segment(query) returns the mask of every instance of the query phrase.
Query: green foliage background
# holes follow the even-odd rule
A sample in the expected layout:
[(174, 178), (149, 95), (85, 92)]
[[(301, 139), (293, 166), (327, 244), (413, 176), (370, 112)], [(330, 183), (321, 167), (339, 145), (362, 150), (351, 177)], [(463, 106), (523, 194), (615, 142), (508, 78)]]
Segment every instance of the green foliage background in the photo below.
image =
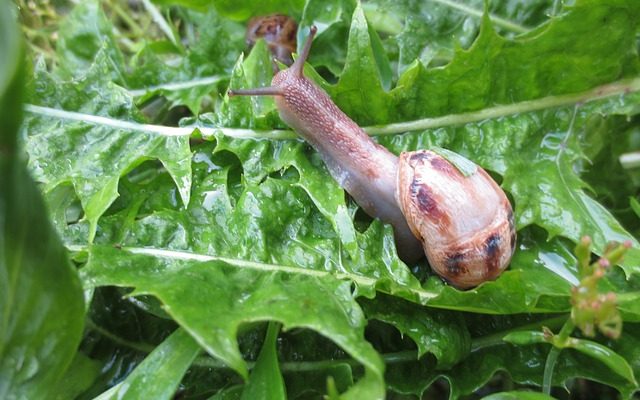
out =
[[(553, 375), (554, 396), (567, 397), (563, 387), (580, 392), (576, 379), (586, 378), (601, 396), (630, 398), (638, 388), (635, 378), (640, 372), (640, 256), (637, 170), (619, 158), (640, 149), (639, 3), (635, 0), (511, 1), (491, 2), (351, 0), (264, 1), (180, 0), (145, 1), (21, 2), (0, 1), (0, 53), (12, 55), (0, 61), (1, 182), (0, 205), (0, 398), (172, 398), (176, 393), (187, 399), (284, 398), (400, 398), (411, 395), (424, 398), (549, 398), (539, 392), (550, 345), (504, 342), (505, 335), (523, 330), (559, 329), (569, 316), (571, 287), (578, 283), (573, 246), (586, 233), (593, 238), (596, 253), (601, 255), (608, 241), (631, 241), (634, 245), (621, 264), (608, 274), (601, 289), (617, 291), (625, 328), (619, 341), (595, 337), (623, 366), (618, 369), (583, 352), (562, 350)], [(280, 121), (272, 98), (227, 98), (227, 88), (268, 86), (272, 76), (271, 56), (264, 41), (248, 52), (243, 41), (246, 18), (284, 11), (300, 22), (299, 44), (313, 23), (320, 28), (305, 72), (328, 92), (338, 106), (394, 153), (438, 146), (461, 153), (494, 174), (514, 203), (519, 243), (510, 268), (496, 281), (459, 292), (431, 273), (427, 264), (405, 265), (397, 257), (390, 227), (365, 216), (330, 177), (318, 156)], [(25, 37), (20, 41), (16, 15)]]

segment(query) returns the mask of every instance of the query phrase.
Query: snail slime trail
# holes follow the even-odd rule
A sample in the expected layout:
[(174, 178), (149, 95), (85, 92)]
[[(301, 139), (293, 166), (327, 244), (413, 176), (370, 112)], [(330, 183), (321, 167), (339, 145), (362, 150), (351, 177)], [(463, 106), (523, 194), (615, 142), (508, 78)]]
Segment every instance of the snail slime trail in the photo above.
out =
[(478, 166), (472, 175), (466, 176), (445, 158), (432, 151), (424, 150), (402, 153), (399, 158), (374, 141), (353, 121), (336, 106), (324, 91), (303, 75), (303, 67), (317, 29), (313, 26), (300, 55), (290, 68), (277, 72), (270, 87), (228, 91), (229, 96), (242, 95), (273, 95), (280, 117), (318, 151), (333, 177), (368, 214), (392, 225), (399, 256), (404, 262), (413, 263), (426, 255), (433, 270), (456, 287), (469, 288), (497, 277), (508, 265), (515, 247), (515, 231), (512, 208), (505, 194), (487, 173)]

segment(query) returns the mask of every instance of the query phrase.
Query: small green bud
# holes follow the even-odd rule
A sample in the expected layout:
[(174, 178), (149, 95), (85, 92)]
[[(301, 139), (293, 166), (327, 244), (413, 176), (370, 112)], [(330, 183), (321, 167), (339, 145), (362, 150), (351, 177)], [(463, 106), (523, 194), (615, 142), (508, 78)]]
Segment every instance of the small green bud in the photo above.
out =
[(598, 283), (612, 266), (620, 262), (632, 243), (626, 240), (623, 244), (612, 242), (607, 245), (603, 254), (596, 262), (589, 264), (591, 255), (591, 240), (588, 236), (584, 236), (577, 245), (575, 251), (577, 259), (580, 277), (579, 285), (571, 289), (571, 302), (572, 306), (571, 317), (574, 324), (587, 336), (594, 336), (596, 328), (603, 334), (611, 338), (619, 338), (622, 327), (622, 319), (617, 308), (617, 297), (615, 293), (611, 292), (604, 294), (598, 293)]

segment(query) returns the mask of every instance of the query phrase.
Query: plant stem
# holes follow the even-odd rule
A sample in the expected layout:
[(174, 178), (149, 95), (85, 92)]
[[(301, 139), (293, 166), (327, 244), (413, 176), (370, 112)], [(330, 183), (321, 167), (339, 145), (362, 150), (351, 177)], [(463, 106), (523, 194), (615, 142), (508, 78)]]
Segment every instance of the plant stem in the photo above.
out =
[[(459, 125), (516, 114), (524, 113), (594, 101), (618, 95), (623, 95), (640, 91), (640, 77), (629, 80), (622, 80), (600, 86), (584, 92), (557, 96), (552, 96), (505, 105), (498, 106), (467, 113), (454, 114), (433, 118), (426, 118), (417, 120), (362, 128), (370, 135), (374, 136), (389, 135)], [(157, 134), (165, 136), (192, 136), (197, 128), (204, 137), (213, 137), (217, 131), (229, 137), (241, 139), (294, 139), (298, 137), (292, 130), (259, 130), (223, 127), (171, 127), (118, 120), (112, 118), (25, 104), (25, 112), (51, 117), (70, 120), (120, 129)]]
[(511, 115), (589, 102), (617, 95), (640, 91), (640, 77), (629, 80), (622, 80), (600, 86), (584, 92), (547, 97), (488, 108), (468, 113), (454, 114), (432, 118), (426, 118), (417, 120), (363, 128), (371, 135), (386, 135), (458, 125)]
[[(471, 352), (477, 351), (483, 348), (505, 344), (502, 338), (508, 333), (519, 330), (529, 330), (539, 328), (543, 326), (557, 327), (567, 320), (567, 316), (564, 315), (520, 326), (515, 328), (478, 338), (472, 339)], [(282, 362), (280, 365), (282, 372), (295, 372), (320, 370), (345, 364), (355, 367), (361, 366), (355, 359), (337, 359), (335, 360), (327, 360), (299, 362)], [(417, 351), (413, 350), (380, 354), (386, 365), (417, 361)], [(225, 364), (215, 359), (208, 356), (201, 356), (196, 360), (195, 365), (214, 368), (228, 368)], [(253, 368), (253, 362), (247, 362), (249, 369)]]
[(634, 169), (640, 167), (640, 151), (631, 152), (620, 155), (619, 160), (623, 168), (627, 170)]
[[(181, 251), (153, 248), (131, 247), (120, 247), (121, 250), (134, 254), (145, 255), (159, 259), (204, 262), (221, 262), (239, 268), (264, 271), (271, 271), (318, 277), (332, 276), (338, 279), (349, 280), (364, 287), (374, 287), (376, 283), (376, 279), (361, 275), (349, 272), (315, 270), (284, 265), (272, 264), (209, 255), (185, 251)], [(422, 289), (409, 289), (421, 302), (426, 303), (431, 299), (437, 296), (435, 292)], [(89, 246), (77, 245), (66, 245), (68, 250), (77, 252), (89, 250)]]
[[(539, 328), (543, 326), (556, 327), (566, 320), (567, 316), (558, 316), (526, 325), (471, 340), (471, 352), (477, 351), (483, 348), (504, 344), (503, 338), (506, 334), (518, 330), (527, 330)], [(283, 372), (317, 371), (345, 364), (355, 368), (360, 366), (359, 362), (351, 358), (341, 359), (310, 361), (303, 361), (281, 362), (280, 367)], [(153, 346), (143, 343), (133, 342), (122, 338), (97, 325), (92, 320), (87, 319), (86, 326), (95, 331), (119, 345), (130, 348), (143, 353), (150, 353), (154, 350)], [(417, 350), (407, 350), (397, 352), (380, 354), (386, 365), (417, 361)], [(207, 355), (201, 355), (194, 361), (194, 365), (202, 367), (221, 369), (230, 369), (224, 362)], [(252, 369), (255, 363), (247, 360), (248, 369)], [(563, 329), (568, 325), (564, 324)], [(546, 363), (549, 364), (549, 358)]]
[(542, 392), (547, 395), (550, 395), (552, 383), (553, 373), (557, 360), (569, 337), (575, 328), (573, 321), (569, 318), (562, 327), (560, 331), (553, 339), (551, 343), (553, 345), (549, 352), (545, 365), (543, 377), (543, 383)]
[[(306, 269), (293, 266), (267, 263), (236, 259), (186, 251), (169, 250), (161, 248), (127, 247), (122, 246), (119, 250), (133, 254), (144, 255), (165, 260), (205, 262), (221, 262), (233, 267), (242, 269), (266, 271), (321, 277), (331, 276), (336, 279), (347, 280), (364, 287), (376, 287), (377, 279), (351, 272), (336, 270), (331, 271)], [(436, 292), (422, 288), (413, 288), (405, 287), (402, 289), (411, 293), (417, 303), (430, 306), (434, 308), (453, 309), (446, 306), (429, 304), (430, 300), (438, 296)], [(64, 244), (70, 252), (81, 252), (90, 251), (91, 246), (87, 244), (82, 245), (74, 244)], [(466, 307), (463, 311), (483, 313), (492, 313), (490, 309), (482, 307)], [(532, 309), (531, 312), (542, 312), (546, 310)], [(384, 293), (393, 294), (392, 290), (387, 292), (380, 290)]]
[(113, 10), (128, 26), (131, 29), (135, 36), (142, 36), (145, 34), (145, 30), (125, 11), (121, 8), (117, 2), (112, 3), (114, 4), (110, 4)]
[[(529, 29), (516, 23), (510, 21), (490, 13), (489, 15), (491, 20), (495, 25), (514, 32), (519, 33), (523, 33), (528, 31)], [(448, 0), (433, 0), (433, 1), (441, 4), (458, 10), (468, 14), (475, 17), (481, 18), (485, 14), (481, 11), (463, 4), (454, 1)]]
[[(280, 368), (282, 372), (301, 372), (322, 370), (346, 364), (354, 368), (358, 368), (362, 365), (357, 361), (350, 358), (344, 359), (325, 360), (313, 361), (280, 362)], [(386, 365), (408, 362), (417, 360), (417, 352), (413, 350), (382, 354), (382, 357)], [(222, 369), (228, 369), (229, 367), (220, 361), (209, 356), (200, 356), (195, 360), (194, 365), (202, 367)], [(247, 361), (248, 369), (252, 369), (255, 363), (251, 361)]]
[(552, 381), (553, 373), (557, 359), (561, 351), (561, 349), (552, 346), (546, 360), (545, 365), (543, 377), (542, 393), (550, 396)]
[(391, 35), (397, 35), (401, 33), (403, 29), (403, 24), (395, 15), (384, 8), (370, 3), (364, 3), (362, 6), (368, 22), (376, 31), (385, 33)]
[(551, 16), (556, 16), (559, 12), (561, 9), (562, 5), (562, 1), (560, 0), (554, 0)]
[(102, 327), (96, 324), (91, 319), (87, 318), (85, 323), (86, 327), (97, 332), (101, 335), (107, 338), (117, 344), (122, 346), (127, 347), (142, 353), (150, 353), (154, 350), (154, 346), (149, 345), (144, 343), (133, 342), (123, 338), (114, 334)]
[(540, 321), (535, 322), (504, 331), (499, 332), (489, 335), (473, 339), (471, 346), (471, 353), (482, 349), (488, 347), (504, 344), (503, 338), (508, 334), (513, 332), (525, 330), (537, 330), (542, 328), (543, 326), (552, 328), (556, 328), (561, 326), (566, 323), (568, 316), (566, 315), (559, 316)]
[(171, 28), (168, 23), (160, 12), (157, 7), (148, 0), (142, 0), (143, 5), (147, 11), (151, 16), (153, 20), (158, 26), (160, 29), (176, 47), (179, 47), (179, 44)]
[(557, 337), (558, 343), (563, 347), (564, 347), (571, 333), (572, 333), (575, 328), (573, 321), (569, 318), (562, 327), (561, 330), (556, 337)]
[(143, 124), (131, 121), (124, 121), (107, 117), (62, 110), (47, 107), (43, 107), (29, 104), (25, 104), (24, 108), (26, 112), (66, 120), (81, 122), (88, 124), (108, 127), (111, 128), (137, 132), (154, 134), (164, 136), (181, 136), (190, 137), (197, 128), (204, 136), (213, 136), (216, 132), (220, 132), (226, 136), (237, 138), (257, 138), (288, 139), (297, 138), (292, 131), (276, 130), (257, 131), (250, 129), (203, 127), (175, 127), (147, 124)]
[(160, 90), (169, 90), (167, 91), (187, 89), (200, 86), (212, 85), (219, 82), (224, 79), (228, 79), (228, 76), (219, 75), (207, 76), (209, 77), (196, 78), (188, 81), (176, 82), (147, 87), (145, 88), (128, 90), (132, 96), (137, 97), (141, 96), (151, 91)]

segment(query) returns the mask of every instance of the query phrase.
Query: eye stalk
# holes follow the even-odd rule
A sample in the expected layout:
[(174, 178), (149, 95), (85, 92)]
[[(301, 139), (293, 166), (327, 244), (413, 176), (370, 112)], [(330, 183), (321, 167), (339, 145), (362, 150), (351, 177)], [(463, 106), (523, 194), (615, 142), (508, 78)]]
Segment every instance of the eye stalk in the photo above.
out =
[[(276, 77), (281, 74), (291, 74), (298, 78), (303, 78), (303, 70), (304, 64), (309, 55), (312, 42), (317, 32), (316, 26), (311, 26), (309, 35), (298, 58), (294, 62), (287, 70), (279, 71), (274, 78), (276, 82)], [(280, 96), (284, 95), (283, 88), (272, 83), (272, 86), (259, 88), (249, 89), (229, 90), (227, 93), (230, 97), (242, 95), (247, 96)]]

